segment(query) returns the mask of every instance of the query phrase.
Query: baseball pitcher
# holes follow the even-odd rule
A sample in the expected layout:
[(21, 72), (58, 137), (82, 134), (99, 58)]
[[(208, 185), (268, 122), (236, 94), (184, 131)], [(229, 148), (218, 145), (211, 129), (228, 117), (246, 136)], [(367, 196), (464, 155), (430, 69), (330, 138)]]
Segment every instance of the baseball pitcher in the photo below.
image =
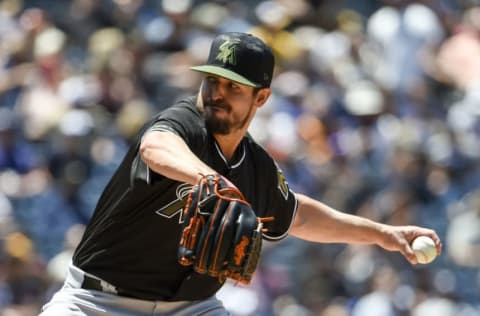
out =
[(82, 240), (76, 250), (64, 285), (43, 308), (41, 316), (168, 315), (200, 315), (209, 316), (230, 314), (214, 295), (228, 278), (248, 285), (254, 273), (261, 250), (262, 240), (278, 241), (290, 234), (308, 241), (376, 244), (387, 250), (400, 252), (412, 263), (417, 263), (410, 244), (417, 236), (430, 236), (440, 253), (441, 244), (437, 234), (429, 229), (413, 226), (390, 226), (337, 211), (318, 201), (292, 191), (275, 161), (247, 132), (249, 125), (258, 109), (264, 105), (271, 93), (270, 86), (274, 68), (274, 57), (270, 48), (258, 38), (245, 33), (225, 33), (217, 36), (212, 43), (207, 63), (191, 69), (205, 74), (198, 95), (183, 99), (158, 114), (139, 131), (138, 136), (104, 190)]

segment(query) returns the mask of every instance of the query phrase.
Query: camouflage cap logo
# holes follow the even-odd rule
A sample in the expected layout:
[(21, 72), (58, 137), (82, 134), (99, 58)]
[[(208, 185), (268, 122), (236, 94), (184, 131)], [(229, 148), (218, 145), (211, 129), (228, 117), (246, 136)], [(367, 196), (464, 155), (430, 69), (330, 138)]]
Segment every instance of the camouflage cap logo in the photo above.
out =
[(234, 65), (236, 65), (236, 59), (235, 48), (238, 43), (238, 41), (234, 41), (228, 40), (219, 46), (219, 52), (215, 58), (215, 59), (220, 61), (224, 63), (228, 63)]

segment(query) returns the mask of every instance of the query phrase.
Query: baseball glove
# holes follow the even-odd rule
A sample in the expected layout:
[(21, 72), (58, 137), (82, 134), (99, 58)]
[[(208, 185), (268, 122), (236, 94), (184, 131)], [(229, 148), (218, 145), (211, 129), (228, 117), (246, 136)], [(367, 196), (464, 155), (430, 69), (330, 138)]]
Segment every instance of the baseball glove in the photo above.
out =
[(222, 283), (228, 277), (245, 284), (249, 283), (256, 268), (261, 251), (263, 222), (273, 218), (258, 218), (240, 191), (224, 177), (216, 174), (203, 176), (196, 186), (189, 193), (186, 204), (183, 210), (183, 229), (179, 247), (178, 257), (180, 264), (193, 267), (196, 272), (218, 278)]

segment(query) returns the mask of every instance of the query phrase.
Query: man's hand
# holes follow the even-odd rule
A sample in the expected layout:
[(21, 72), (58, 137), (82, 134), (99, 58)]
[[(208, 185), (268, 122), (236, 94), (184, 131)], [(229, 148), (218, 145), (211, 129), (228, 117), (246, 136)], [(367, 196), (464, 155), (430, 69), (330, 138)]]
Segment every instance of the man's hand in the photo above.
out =
[(420, 236), (428, 236), (434, 240), (437, 250), (438, 255), (441, 255), (442, 246), (441, 242), (434, 230), (415, 226), (398, 226), (382, 225), (382, 236), (377, 244), (384, 249), (391, 251), (400, 251), (408, 261), (413, 264), (418, 264), (417, 260), (411, 245), (414, 239)]

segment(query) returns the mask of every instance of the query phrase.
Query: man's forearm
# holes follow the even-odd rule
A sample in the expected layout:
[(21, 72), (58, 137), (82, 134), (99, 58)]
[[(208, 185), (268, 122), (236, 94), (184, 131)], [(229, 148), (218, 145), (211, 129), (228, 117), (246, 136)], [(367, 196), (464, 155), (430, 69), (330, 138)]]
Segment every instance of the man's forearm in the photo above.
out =
[(290, 234), (299, 238), (311, 241), (330, 243), (352, 243), (375, 244), (381, 239), (382, 229), (384, 225), (361, 217), (340, 212), (320, 202), (301, 194), (297, 194), (298, 202), (299, 203), (297, 213), (294, 224), (291, 229)]
[(213, 174), (215, 171), (205, 164), (196, 156), (193, 153), (181, 138), (173, 133), (167, 132), (152, 131), (147, 133), (143, 138), (140, 148), (140, 153), (143, 161), (155, 172), (175, 180), (192, 184), (196, 184), (201, 174)]

